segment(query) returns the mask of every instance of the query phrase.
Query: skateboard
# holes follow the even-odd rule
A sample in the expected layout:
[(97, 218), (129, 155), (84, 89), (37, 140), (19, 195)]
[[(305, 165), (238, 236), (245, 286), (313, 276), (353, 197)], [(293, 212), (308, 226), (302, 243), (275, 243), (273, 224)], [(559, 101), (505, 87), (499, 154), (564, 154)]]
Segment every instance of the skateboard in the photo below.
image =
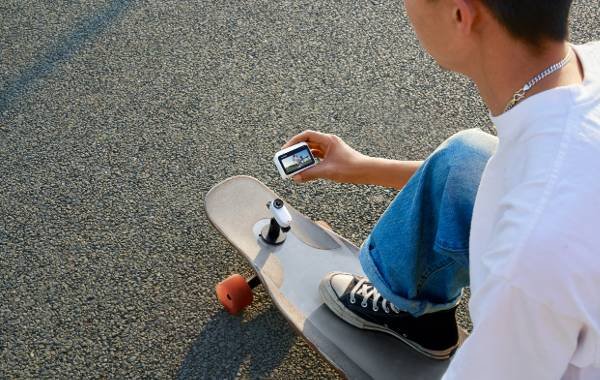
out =
[(450, 362), (431, 359), (414, 351), (399, 340), (387, 334), (355, 328), (332, 313), (320, 298), (318, 287), (321, 280), (328, 272), (335, 271), (363, 274), (358, 258), (359, 249), (352, 243), (329, 229), (322, 227), (284, 202), (272, 191), (257, 179), (246, 176), (235, 176), (218, 183), (206, 194), (205, 201), (206, 214), (213, 225), (237, 250), (250, 263), (256, 274), (248, 279), (235, 274), (216, 285), (217, 298), (229, 313), (236, 314), (252, 303), (252, 288), (262, 284), (279, 310), (301, 336), (343, 375), (352, 379), (439, 379)]

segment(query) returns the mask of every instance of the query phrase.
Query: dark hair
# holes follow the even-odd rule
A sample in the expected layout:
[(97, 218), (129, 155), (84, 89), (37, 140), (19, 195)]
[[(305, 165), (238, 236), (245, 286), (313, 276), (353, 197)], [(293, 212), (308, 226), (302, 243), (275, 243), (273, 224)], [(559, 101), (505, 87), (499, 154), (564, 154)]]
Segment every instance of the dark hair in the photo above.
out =
[(481, 0), (484, 5), (488, 8), (495, 17), (514, 37), (522, 40), (534, 46), (549, 40), (556, 41), (563, 41), (567, 39), (568, 35), (568, 25), (569, 13), (572, 0)]

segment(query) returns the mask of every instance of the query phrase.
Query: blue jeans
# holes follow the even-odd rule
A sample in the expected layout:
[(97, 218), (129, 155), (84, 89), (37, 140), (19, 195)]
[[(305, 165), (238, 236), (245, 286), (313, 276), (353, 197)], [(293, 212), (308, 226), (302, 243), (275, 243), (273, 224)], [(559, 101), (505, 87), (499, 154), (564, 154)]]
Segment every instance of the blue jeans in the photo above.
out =
[(457, 133), (442, 144), (431, 154), (386, 210), (361, 248), (360, 259), (363, 270), (378, 291), (387, 299), (399, 308), (416, 316), (450, 308), (458, 304), (464, 287), (469, 284), (469, 235), (474, 202), (484, 168), (496, 148), (497, 138), (475, 128)]

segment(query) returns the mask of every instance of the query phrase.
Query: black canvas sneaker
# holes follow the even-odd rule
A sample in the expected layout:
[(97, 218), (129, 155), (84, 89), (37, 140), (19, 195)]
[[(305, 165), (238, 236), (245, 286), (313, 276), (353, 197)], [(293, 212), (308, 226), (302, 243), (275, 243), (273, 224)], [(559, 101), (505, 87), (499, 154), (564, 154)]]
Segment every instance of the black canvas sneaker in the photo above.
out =
[(346, 273), (331, 272), (320, 283), (320, 293), (323, 300), (334, 313), (346, 322), (359, 328), (384, 332), (394, 336), (424, 355), (436, 359), (448, 359), (459, 346), (459, 334), (455, 315), (456, 307), (451, 309), (415, 317), (406, 312), (401, 311), (388, 301), (382, 297), (367, 278)]

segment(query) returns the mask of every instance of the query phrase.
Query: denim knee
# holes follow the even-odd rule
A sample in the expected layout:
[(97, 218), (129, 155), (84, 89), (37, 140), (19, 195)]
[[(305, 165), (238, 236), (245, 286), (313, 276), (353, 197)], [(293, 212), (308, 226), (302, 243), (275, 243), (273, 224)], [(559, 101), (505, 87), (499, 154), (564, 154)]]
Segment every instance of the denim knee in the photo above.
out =
[(497, 137), (484, 132), (479, 129), (474, 128), (461, 131), (453, 135), (443, 142), (433, 153), (431, 157), (440, 156), (439, 160), (446, 162), (450, 165), (469, 166), (469, 163), (475, 161), (484, 159), (485, 163), (495, 151), (497, 146)]

